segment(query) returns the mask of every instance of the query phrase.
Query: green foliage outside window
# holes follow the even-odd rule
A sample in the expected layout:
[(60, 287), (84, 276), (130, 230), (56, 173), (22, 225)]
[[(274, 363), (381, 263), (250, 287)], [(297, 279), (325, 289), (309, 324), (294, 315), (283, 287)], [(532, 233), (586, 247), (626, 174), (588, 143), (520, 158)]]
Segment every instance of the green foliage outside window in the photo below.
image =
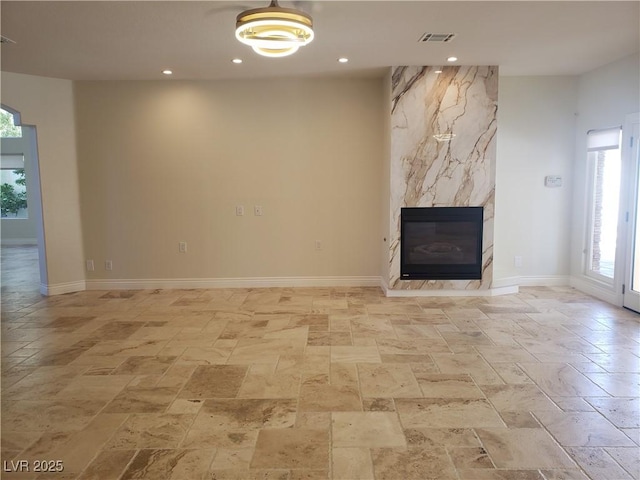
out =
[[(27, 202), (26, 191), (17, 191), (13, 185), (4, 182), (0, 187), (0, 211), (2, 217), (8, 217), (10, 213), (17, 217), (18, 212), (22, 209), (27, 208)], [(18, 169), (13, 171), (13, 173), (18, 176), (15, 183), (19, 185), (26, 186), (25, 169)]]
[(5, 138), (9, 138), (22, 137), (22, 132), (21, 127), (14, 125), (14, 119), (12, 114), (4, 110), (0, 109), (0, 137)]

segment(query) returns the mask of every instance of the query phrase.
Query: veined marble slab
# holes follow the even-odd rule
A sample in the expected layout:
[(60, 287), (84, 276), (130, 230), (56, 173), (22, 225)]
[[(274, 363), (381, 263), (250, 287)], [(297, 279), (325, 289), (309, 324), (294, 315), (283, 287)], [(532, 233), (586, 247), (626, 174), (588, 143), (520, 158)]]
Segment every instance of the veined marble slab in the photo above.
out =
[[(391, 153), (391, 222), (389, 262), (390, 274), (390, 288), (394, 290), (482, 290), (490, 288), (493, 274), (493, 249), (498, 71), (497, 66), (457, 66), (442, 68), (442, 73), (436, 73), (437, 67), (395, 67), (392, 74)], [(400, 215), (402, 207), (449, 207), (454, 206), (484, 206), (482, 280), (400, 280)], [(438, 142), (433, 135), (450, 134), (456, 135), (449, 142)]]

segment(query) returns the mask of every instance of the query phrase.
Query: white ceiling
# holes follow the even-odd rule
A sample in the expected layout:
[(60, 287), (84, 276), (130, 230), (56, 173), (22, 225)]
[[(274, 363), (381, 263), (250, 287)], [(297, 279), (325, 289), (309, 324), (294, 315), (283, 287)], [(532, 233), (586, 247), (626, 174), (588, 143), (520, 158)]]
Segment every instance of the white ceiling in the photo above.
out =
[[(167, 78), (160, 71), (170, 67), (176, 79), (230, 79), (283, 76), (338, 75), (377, 75), (386, 67), (397, 65), (441, 65), (450, 54), (457, 56), (461, 65), (499, 65), (501, 75), (562, 75), (583, 73), (638, 51), (640, 47), (640, 1), (407, 1), (281, 1), (281, 6), (301, 8), (313, 15), (316, 39), (291, 57), (273, 59), (260, 57), (234, 39), (235, 16), (244, 9), (269, 5), (267, 0), (257, 1), (48, 1), (40, 2), (3, 0), (0, 5), (2, 34), (18, 43), (2, 45), (2, 70), (7, 71), (78, 80), (151, 79)], [(424, 33), (455, 33), (456, 37), (449, 43), (419, 43), (418, 38)], [(349, 64), (338, 64), (336, 60), (343, 55), (350, 58)], [(230, 62), (235, 56), (245, 60), (240, 66)]]

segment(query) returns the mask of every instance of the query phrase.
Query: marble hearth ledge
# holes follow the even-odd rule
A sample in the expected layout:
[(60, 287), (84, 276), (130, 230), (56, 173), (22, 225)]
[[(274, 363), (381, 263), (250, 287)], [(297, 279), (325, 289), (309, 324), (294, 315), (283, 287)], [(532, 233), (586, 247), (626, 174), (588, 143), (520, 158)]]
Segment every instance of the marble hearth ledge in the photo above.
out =
[(472, 289), (466, 290), (456, 289), (435, 289), (431, 290), (425, 289), (393, 289), (383, 283), (381, 287), (387, 297), (476, 297), (495, 296), (513, 294), (519, 293), (519, 285), (508, 285), (483, 289)]

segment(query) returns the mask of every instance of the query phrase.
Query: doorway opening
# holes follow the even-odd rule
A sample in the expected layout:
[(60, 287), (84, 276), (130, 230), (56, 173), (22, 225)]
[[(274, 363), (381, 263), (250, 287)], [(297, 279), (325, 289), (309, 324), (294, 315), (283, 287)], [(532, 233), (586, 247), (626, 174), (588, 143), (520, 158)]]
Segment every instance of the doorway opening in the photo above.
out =
[(46, 258), (44, 244), (44, 234), (36, 126), (22, 125), (19, 112), (3, 104), (0, 111), (0, 178), (2, 215), (0, 219), (2, 293), (30, 294), (39, 293), (47, 282)]

